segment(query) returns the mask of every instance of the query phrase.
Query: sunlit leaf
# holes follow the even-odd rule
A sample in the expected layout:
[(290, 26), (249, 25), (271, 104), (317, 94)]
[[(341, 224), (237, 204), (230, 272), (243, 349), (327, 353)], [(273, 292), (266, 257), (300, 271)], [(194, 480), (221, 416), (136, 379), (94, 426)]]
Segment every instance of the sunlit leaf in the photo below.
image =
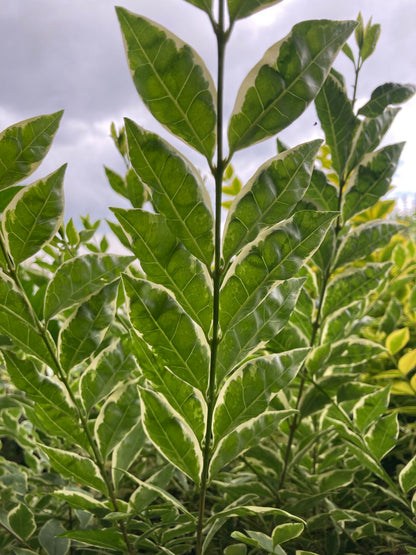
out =
[(185, 43), (172, 33), (160, 25), (118, 6), (116, 9), (122, 31), (130, 69), (135, 86), (143, 101), (159, 122), (209, 159), (213, 157), (215, 142), (216, 110), (215, 103), (216, 93), (213, 81), (202, 59)]
[(224, 231), (223, 254), (226, 260), (255, 238), (262, 229), (274, 225), (290, 216), (308, 187), (314, 160), (320, 145), (320, 141), (313, 141), (288, 150), (265, 163), (260, 168), (238, 195), (233, 203), (227, 216)]
[(393, 414), (393, 413), (375, 420), (374, 424), (369, 429), (365, 436), (366, 441), (374, 456), (380, 460), (386, 456), (395, 446), (399, 432), (399, 426), (397, 418), (397, 414)]
[(213, 218), (210, 199), (198, 171), (181, 155), (166, 142), (157, 135), (146, 131), (130, 120), (125, 119), (131, 163), (136, 172), (152, 191), (152, 200), (158, 212), (164, 215), (173, 232), (191, 253), (210, 267), (213, 255)]
[(270, 48), (259, 63), (252, 69), (241, 86), (231, 118), (228, 133), (231, 153), (263, 140), (279, 132), (295, 120), (315, 97), (325, 80), (334, 59), (356, 24), (350, 21), (336, 22), (324, 20), (302, 22), (294, 26), (290, 34)]
[(390, 354), (394, 355), (406, 346), (410, 339), (410, 335), (409, 328), (405, 327), (406, 328), (401, 328), (397, 329), (390, 333), (386, 339), (386, 346), (390, 353)]
[(18, 182), (27, 177), (35, 171), (47, 153), (57, 130), (64, 111), (60, 111), (52, 114), (40, 116), (25, 120), (11, 126), (5, 130), (0, 135), (0, 190), (8, 187)]
[(354, 417), (354, 422), (361, 432), (364, 430), (378, 418), (386, 412), (388, 406), (390, 395), (389, 386), (378, 391), (366, 395), (355, 405), (353, 413)]

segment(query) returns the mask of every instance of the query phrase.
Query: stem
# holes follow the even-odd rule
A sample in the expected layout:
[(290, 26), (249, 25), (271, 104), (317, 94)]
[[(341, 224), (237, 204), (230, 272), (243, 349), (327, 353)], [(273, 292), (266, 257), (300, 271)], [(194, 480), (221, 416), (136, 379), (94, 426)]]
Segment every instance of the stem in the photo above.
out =
[(363, 64), (361, 57), (360, 55), (358, 58), (357, 64), (355, 67), (355, 76), (353, 92), (352, 105), (353, 110), (355, 105), (357, 92), (358, 80), (359, 74)]
[[(42, 339), (51, 356), (55, 366), (55, 370), (57, 375), (64, 386), (70, 398), (92, 451), (94, 461), (99, 468), (103, 479), (107, 487), (109, 497), (115, 511), (119, 510), (116, 496), (113, 484), (105, 468), (105, 463), (93, 437), (88, 425), (87, 417), (84, 412), (80, 407), (68, 381), (67, 377), (60, 363), (56, 350), (56, 346), (47, 331), (47, 328), (42, 323), (33, 308), (20, 280), (17, 270), (8, 252), (1, 234), (0, 236), (0, 247), (7, 262), (8, 266), (7, 272), (14, 281), (20, 292)], [(131, 545), (123, 522), (119, 521), (119, 526), (124, 538), (129, 555), (134, 555), (134, 551)]]
[(211, 166), (215, 180), (215, 226), (213, 284), (213, 321), (207, 403), (207, 421), (203, 451), (203, 465), (201, 477), (198, 517), (196, 536), (196, 555), (200, 555), (202, 551), (206, 494), (208, 485), (208, 472), (211, 452), (212, 430), (212, 423), (215, 400), (215, 377), (217, 350), (220, 339), (219, 326), (219, 306), (220, 286), (222, 270), (221, 263), (221, 208), (223, 176), (227, 162), (223, 159), (223, 101), (224, 79), (224, 63), (226, 43), (229, 35), (225, 32), (224, 27), (225, 0), (219, 0), (219, 15), (218, 24), (213, 26), (217, 39), (218, 64), (217, 85), (217, 165), (215, 169)]

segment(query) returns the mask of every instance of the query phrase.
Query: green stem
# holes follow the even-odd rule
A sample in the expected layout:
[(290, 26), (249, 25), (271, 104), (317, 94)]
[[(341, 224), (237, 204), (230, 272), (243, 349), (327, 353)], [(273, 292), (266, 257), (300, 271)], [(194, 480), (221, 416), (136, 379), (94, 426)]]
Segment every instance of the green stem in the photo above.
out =
[(359, 56), (358, 59), (357, 64), (355, 67), (355, 76), (353, 92), (352, 105), (353, 110), (356, 100), (357, 93), (358, 79), (360, 71), (362, 67), (362, 63), (361, 56)]
[(223, 177), (227, 162), (223, 158), (223, 101), (224, 79), (224, 63), (226, 43), (229, 35), (225, 32), (224, 27), (225, 0), (219, 0), (219, 14), (218, 23), (214, 27), (217, 39), (218, 59), (217, 90), (217, 168), (212, 168), (215, 181), (215, 244), (213, 279), (213, 320), (209, 377), (207, 399), (207, 420), (203, 451), (203, 464), (201, 478), (198, 517), (196, 536), (196, 555), (202, 554), (206, 494), (208, 485), (208, 474), (211, 451), (213, 413), (215, 402), (215, 382), (217, 350), (220, 339), (219, 324), (219, 301), (222, 270), (221, 263), (221, 206)]

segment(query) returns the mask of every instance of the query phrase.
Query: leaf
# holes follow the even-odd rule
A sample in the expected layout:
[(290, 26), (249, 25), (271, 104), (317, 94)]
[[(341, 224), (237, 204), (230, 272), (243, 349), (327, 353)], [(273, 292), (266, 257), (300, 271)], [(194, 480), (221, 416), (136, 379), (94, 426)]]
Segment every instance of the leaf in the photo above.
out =
[(416, 366), (416, 349), (414, 349), (409, 351), (400, 358), (398, 363), (398, 367), (401, 373), (405, 375), (406, 375), (413, 370)]
[(36, 170), (47, 153), (58, 128), (63, 111), (60, 111), (52, 114), (40, 116), (25, 120), (11, 126), (5, 130), (0, 135), (0, 190), (4, 189), (18, 182), (27, 177)]
[(126, 384), (118, 387), (107, 400), (101, 409), (95, 421), (94, 430), (94, 434), (103, 459), (105, 460), (115, 447), (121, 442), (127, 434), (136, 424), (140, 416), (140, 404), (136, 385)]
[(289, 217), (294, 210), (298, 202), (302, 199), (309, 184), (313, 163), (321, 141), (313, 141), (286, 151), (263, 164), (235, 199), (228, 213), (224, 229), (223, 254), (226, 262), (245, 245), (254, 239), (262, 229), (272, 226)]
[(203, 458), (201, 449), (199, 443), (192, 430), (176, 412), (172, 408), (160, 394), (140, 387), (140, 395), (142, 402), (143, 425), (147, 434), (155, 446), (172, 464), (178, 468), (193, 480), (198, 485), (200, 481), (200, 474), (202, 467)]
[(88, 368), (81, 376), (79, 388), (82, 403), (87, 413), (97, 404), (114, 390), (120, 384), (133, 377), (134, 373), (137, 368), (133, 355), (125, 351), (121, 343), (117, 341), (113, 342), (96, 357)]
[(364, 157), (362, 162), (359, 167), (355, 170), (346, 189), (343, 197), (342, 210), (342, 214), (344, 222), (348, 221), (354, 215), (363, 211), (372, 206), (388, 191), (392, 177), (395, 173), (400, 155), (404, 145), (402, 142), (397, 144), (390, 145), (379, 150)]
[(355, 406), (353, 411), (354, 421), (360, 431), (364, 430), (378, 418), (386, 412), (390, 397), (390, 387), (386, 387), (382, 389), (364, 396), (359, 401)]
[(354, 55), (351, 48), (350, 47), (347, 43), (345, 43), (342, 48), (342, 50), (347, 57), (354, 63), (355, 63), (355, 60)]
[(129, 511), (139, 515), (155, 500), (159, 497), (159, 492), (153, 487), (147, 487), (150, 485), (159, 488), (167, 489), (167, 487), (174, 474), (174, 467), (166, 464), (164, 467), (152, 475), (147, 481), (142, 483), (131, 495), (129, 501)]
[(142, 268), (149, 279), (168, 288), (174, 295), (177, 301), (195, 322), (200, 325), (207, 335), (211, 324), (212, 312), (212, 288), (207, 270), (176, 238), (171, 231), (163, 216), (139, 210), (132, 210), (112, 209), (121, 224), (125, 232), (130, 238), (132, 250), (139, 260)]
[(44, 445), (40, 445), (41, 449), (45, 452), (49, 459), (52, 467), (65, 478), (73, 478), (75, 482), (92, 488), (97, 490), (106, 496), (108, 495), (107, 487), (101, 475), (99, 468), (91, 459), (81, 456), (76, 453), (50, 447)]
[(120, 552), (126, 552), (126, 545), (122, 533), (112, 529), (106, 528), (104, 529), (98, 529), (74, 530), (68, 531), (62, 534), (61, 537), (71, 539), (84, 544), (91, 546), (91, 545)]
[(11, 279), (0, 271), (0, 332), (4, 334), (27, 353), (30, 354), (45, 363), (51, 368), (56, 370), (56, 364), (44, 340), (39, 333), (39, 329), (32, 313), (29, 309), (26, 300), (18, 290)]
[(220, 391), (215, 406), (213, 416), (213, 433), (214, 445), (217, 445), (220, 439), (245, 422), (266, 411), (269, 405), (271, 396), (288, 385), (294, 379), (308, 352), (308, 349), (297, 349), (289, 352), (264, 356), (248, 361), (229, 376)]
[(294, 278), (277, 284), (267, 295), (252, 311), (240, 318), (234, 318), (225, 332), (217, 351), (217, 378), (219, 382), (228, 374), (231, 369), (260, 348), (268, 341), (272, 339), (287, 323), (294, 309), (302, 286), (304, 282), (304, 278)]
[(68, 371), (73, 367), (88, 358), (100, 345), (108, 328), (114, 319), (116, 307), (116, 302), (118, 290), (118, 280), (107, 285), (98, 292), (93, 295), (85, 302), (70, 316), (61, 329), (58, 342), (60, 362), (63, 368)]
[(12, 200), (16, 194), (24, 188), (24, 186), (14, 186), (6, 189), (0, 190), (0, 215), (5, 210), (8, 205)]
[(72, 508), (102, 515), (109, 512), (109, 510), (105, 504), (94, 497), (90, 494), (83, 490), (74, 488), (72, 489), (67, 488), (65, 489), (55, 490), (53, 493), (54, 497), (64, 501), (69, 504)]
[(406, 327), (401, 329), (397, 329), (390, 333), (386, 339), (386, 346), (389, 351), (391, 355), (394, 355), (406, 346), (410, 339), (409, 329)]
[(4, 235), (8, 249), (15, 263), (18, 264), (36, 253), (55, 236), (63, 220), (64, 203), (63, 194), (63, 181), (66, 165), (64, 165), (55, 172), (29, 186), (25, 187), (18, 192), (6, 209), (3, 215), (2, 222)]
[(48, 555), (66, 555), (70, 548), (70, 542), (68, 539), (59, 537), (62, 533), (66, 532), (65, 528), (62, 525), (59, 520), (52, 518), (47, 521), (42, 527), (39, 533), (39, 541), (41, 545), (45, 550)]
[(400, 472), (398, 478), (401, 489), (406, 493), (407, 493), (416, 486), (416, 456), (410, 460)]
[(214, 478), (222, 468), (240, 456), (245, 451), (251, 448), (258, 445), (263, 438), (268, 437), (275, 432), (280, 422), (294, 413), (292, 409), (287, 410), (266, 412), (244, 422), (220, 440), (213, 452), (210, 464), (209, 471), (210, 479)]
[(125, 473), (139, 456), (145, 443), (145, 435), (141, 421), (139, 421), (125, 435), (120, 443), (114, 448), (112, 458), (112, 471), (114, 484), (116, 489), (118, 488), (121, 480)]
[(123, 278), (126, 294), (129, 299), (129, 307), (130, 319), (134, 327), (152, 347), (173, 373), (200, 391), (205, 392), (208, 380), (209, 354), (208, 344), (202, 332), (176, 302), (166, 290), (145, 280), (136, 279), (124, 274)]
[(341, 273), (336, 275), (330, 282), (326, 290), (322, 307), (322, 317), (324, 318), (334, 311), (367, 297), (371, 292), (380, 287), (388, 275), (388, 271), (390, 267), (390, 263), (369, 263), (361, 268), (349, 268)]
[(338, 210), (338, 189), (333, 184), (329, 182), (324, 172), (320, 171), (315, 168), (312, 173), (311, 181), (308, 189), (305, 195), (305, 200), (312, 201), (320, 210), (334, 211)]
[(353, 108), (352, 103), (347, 95), (343, 78), (333, 70), (329, 74), (315, 100), (315, 105), (320, 122), (326, 138), (326, 142), (330, 148), (332, 164), (340, 179), (343, 179), (346, 164), (350, 148), (351, 140), (356, 118), (353, 112)]
[(26, 505), (22, 503), (18, 503), (9, 513), (8, 518), (8, 522), (10, 527), (13, 531), (16, 534), (24, 541), (28, 539), (35, 532), (36, 528), (36, 524), (34, 515), (30, 508)]
[(348, 233), (342, 241), (338, 249), (336, 259), (334, 263), (334, 269), (345, 265), (351, 262), (365, 258), (382, 247), (386, 246), (394, 235), (401, 232), (405, 229), (404, 226), (396, 222), (379, 220), (374, 220), (356, 227)]
[(319, 21), (305, 21), (294, 26), (290, 34), (270, 48), (259, 63), (251, 70), (240, 88), (230, 121), (228, 134), (231, 153), (263, 140), (281, 131), (297, 118), (314, 98), (324, 82), (335, 57), (355, 26), (355, 22), (336, 22), (323, 20)]
[(360, 54), (363, 61), (367, 59), (373, 53), (375, 49), (380, 35), (381, 28), (382, 27), (378, 24), (368, 26), (365, 30), (363, 43), (360, 49)]
[(276, 284), (276, 280), (286, 280), (295, 275), (303, 263), (315, 252), (337, 214), (330, 212), (300, 211), (287, 220), (261, 232), (255, 241), (246, 245), (232, 263), (225, 276), (221, 291), (220, 302), (220, 324), (223, 331), (252, 311)]
[(275, 527), (272, 533), (273, 546), (275, 546), (295, 538), (301, 535), (304, 529), (304, 525), (301, 523), (285, 523)]
[(130, 256), (119, 256), (108, 254), (86, 254), (69, 260), (63, 263), (58, 269), (48, 285), (45, 296), (44, 313), (46, 319), (50, 319), (63, 310), (86, 301), (90, 296), (99, 291), (105, 286), (115, 280), (134, 258)]
[(392, 104), (394, 105), (403, 103), (413, 96), (416, 90), (416, 86), (409, 84), (403, 85), (395, 83), (386, 83), (376, 88), (373, 92), (369, 101), (362, 107), (360, 109), (358, 113), (359, 114), (369, 117), (377, 117), (383, 112), (386, 107)]
[(283, 0), (228, 0), (228, 6), (230, 21), (233, 22), (236, 20), (245, 18), (261, 10), (269, 7), (278, 3)]
[(213, 156), (216, 138), (216, 123), (215, 88), (212, 78), (203, 61), (189, 46), (169, 31), (160, 25), (117, 6), (116, 11), (119, 19), (130, 69), (135, 86), (144, 103), (159, 122), (209, 159)]
[(10, 351), (5, 350), (2, 354), (11, 380), (18, 389), (25, 392), (34, 403), (34, 413), (37, 420), (36, 424), (49, 435), (69, 439), (70, 442), (85, 446), (85, 439), (79, 427), (79, 420), (76, 410), (70, 403), (69, 396), (59, 383), (52, 378), (39, 373), (32, 359), (19, 359)]
[(399, 432), (399, 425), (397, 419), (397, 414), (393, 414), (393, 413), (376, 420), (371, 426), (369, 430), (365, 435), (365, 439), (372, 453), (380, 462), (396, 445)]
[(139, 176), (149, 187), (152, 191), (152, 201), (157, 211), (165, 216), (172, 231), (191, 253), (210, 267), (212, 261), (214, 249), (213, 240), (214, 226), (210, 199), (198, 171), (183, 157), (166, 142), (157, 135), (146, 131), (130, 120), (126, 118), (125, 122), (128, 140), (130, 160), (134, 169)]
[(342, 307), (338, 310), (335, 310), (325, 321), (322, 326), (321, 341), (322, 344), (329, 343), (344, 339), (345, 336), (350, 333), (352, 327), (354, 322), (358, 322), (363, 315), (363, 313), (365, 306), (365, 300), (357, 300), (346, 307)]
[(366, 118), (359, 121), (355, 128), (347, 164), (346, 171), (347, 175), (359, 164), (365, 155), (373, 151), (378, 145), (390, 127), (395, 117), (401, 108), (388, 108), (379, 115), (373, 118)]
[(212, 0), (184, 0), (191, 4), (201, 9), (209, 14), (211, 14), (212, 8)]

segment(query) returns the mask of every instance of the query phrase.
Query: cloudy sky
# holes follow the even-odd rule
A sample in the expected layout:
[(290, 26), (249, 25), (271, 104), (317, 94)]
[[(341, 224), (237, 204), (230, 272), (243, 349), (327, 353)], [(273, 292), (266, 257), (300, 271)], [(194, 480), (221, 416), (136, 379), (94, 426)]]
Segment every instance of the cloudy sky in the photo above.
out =
[[(33, 116), (65, 109), (65, 114), (50, 153), (34, 177), (45, 175), (67, 161), (69, 165), (66, 177), (66, 218), (89, 212), (95, 219), (109, 217), (108, 205), (122, 205), (122, 201), (107, 185), (103, 170), (103, 164), (123, 172), (123, 164), (109, 137), (109, 128), (112, 121), (121, 126), (124, 115), (159, 133), (161, 129), (142, 104), (131, 81), (112, 0), (0, 0), (0, 73), (1, 77), (0, 108), (0, 128)], [(295, 23), (307, 19), (355, 19), (360, 9), (366, 22), (372, 16), (373, 22), (382, 24), (382, 32), (376, 53), (366, 62), (359, 85), (359, 102), (363, 103), (378, 85), (390, 81), (401, 83), (416, 82), (416, 0), (284, 0), (279, 4), (236, 24), (227, 52), (226, 114), (230, 114), (239, 85), (246, 74), (261, 57), (266, 49), (287, 34)], [(124, 7), (158, 21), (194, 47), (205, 60), (209, 69), (215, 75), (215, 41), (206, 14), (182, 0), (119, 0)], [(408, 141), (394, 182), (399, 192), (416, 192), (415, 174), (416, 132), (416, 98), (404, 105), (387, 138), (388, 142)], [(273, 139), (235, 155), (234, 165), (238, 174), (246, 180), (260, 164), (275, 154), (275, 143)], [(316, 122), (314, 108), (310, 107), (298, 121), (279, 136), (291, 146), (322, 135)], [(205, 174), (207, 169), (202, 158), (171, 136), (170, 141), (184, 152)], [(349, 85), (352, 89), (352, 65), (342, 53), (334, 65), (347, 76)]]

